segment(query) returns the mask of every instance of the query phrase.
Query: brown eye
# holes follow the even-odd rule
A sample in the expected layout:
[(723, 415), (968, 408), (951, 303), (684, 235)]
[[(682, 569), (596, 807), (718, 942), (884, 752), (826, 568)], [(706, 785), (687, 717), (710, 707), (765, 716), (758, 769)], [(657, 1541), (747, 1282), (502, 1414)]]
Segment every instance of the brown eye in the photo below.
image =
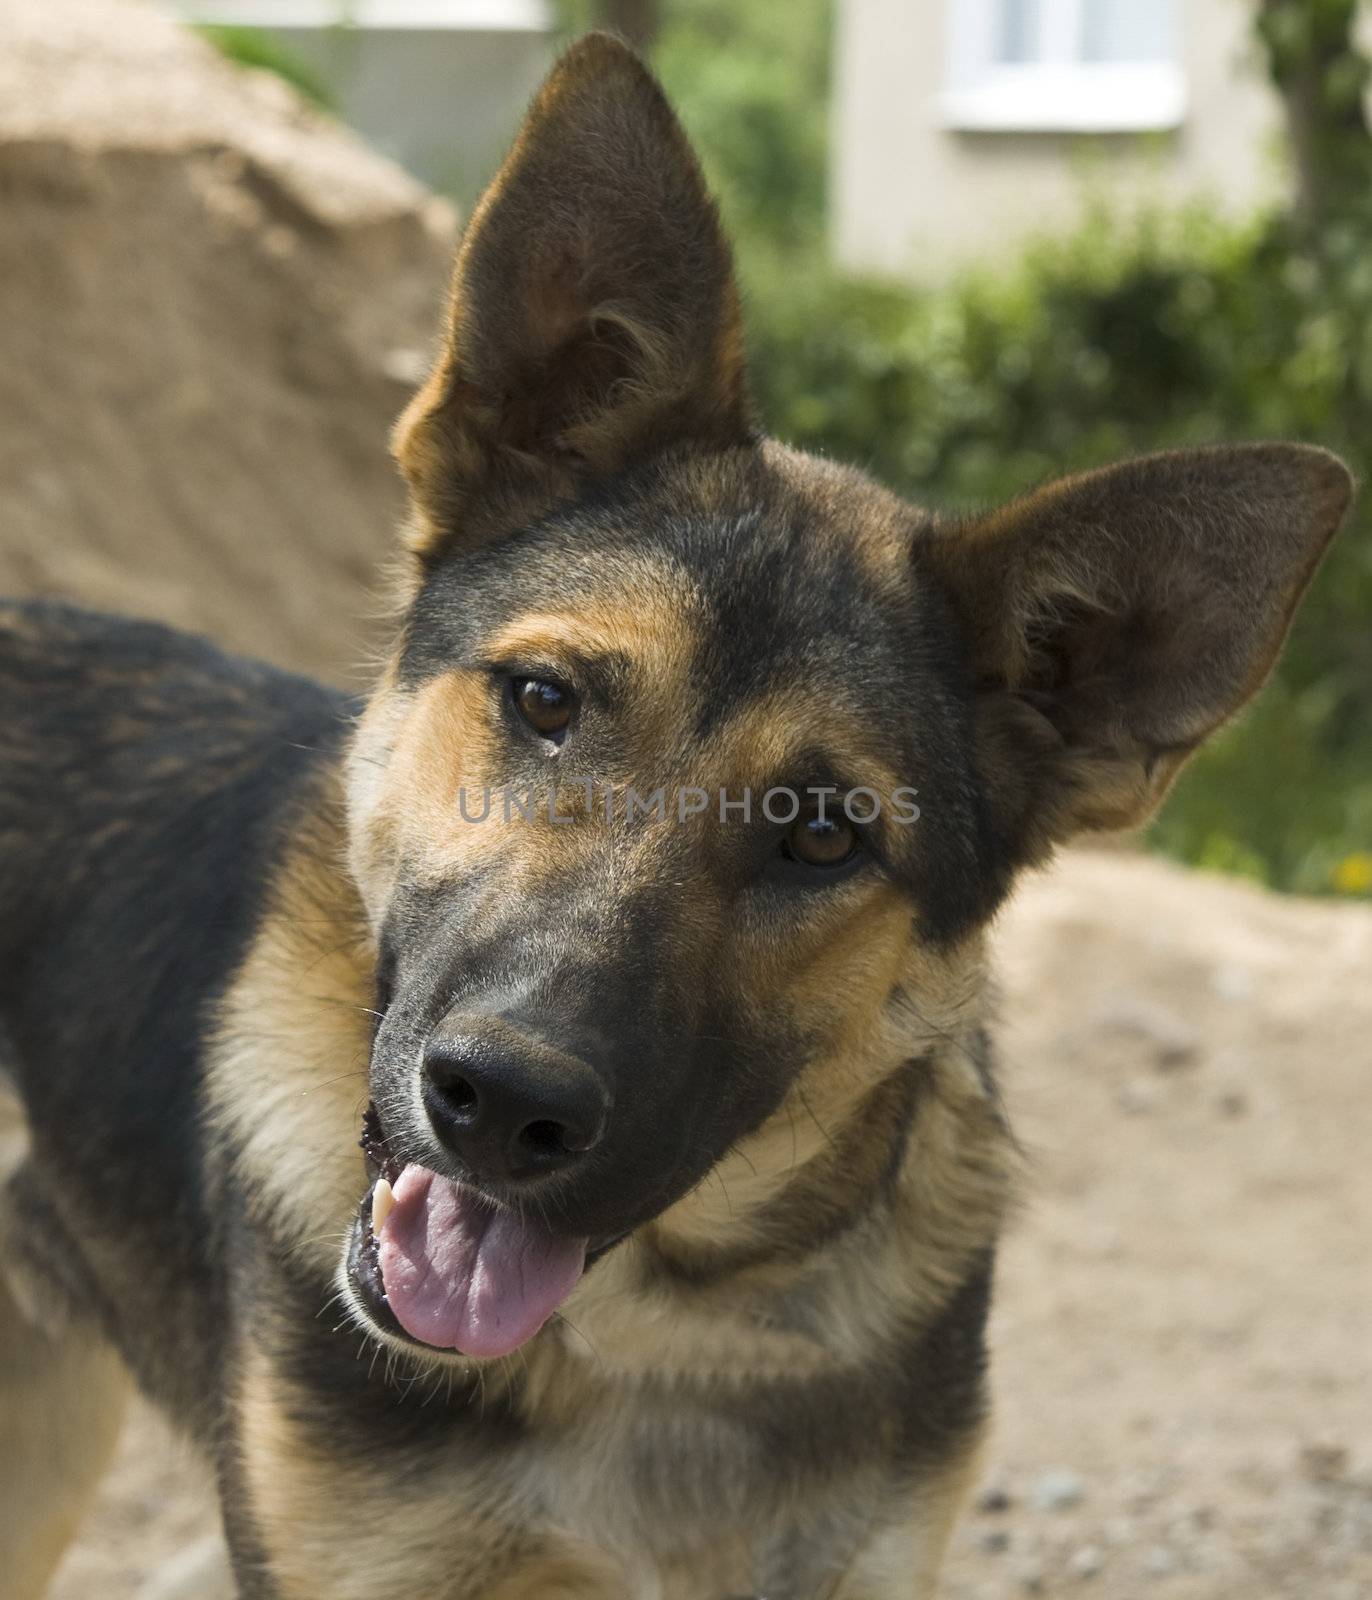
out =
[(794, 860), (812, 867), (831, 868), (844, 864), (857, 852), (859, 844), (855, 830), (846, 818), (827, 815), (801, 818), (792, 825), (783, 843), (783, 853)]
[(555, 740), (565, 734), (575, 708), (575, 699), (571, 691), (551, 681), (531, 678), (517, 678), (512, 680), (512, 691), (515, 705), (524, 721), (542, 737)]

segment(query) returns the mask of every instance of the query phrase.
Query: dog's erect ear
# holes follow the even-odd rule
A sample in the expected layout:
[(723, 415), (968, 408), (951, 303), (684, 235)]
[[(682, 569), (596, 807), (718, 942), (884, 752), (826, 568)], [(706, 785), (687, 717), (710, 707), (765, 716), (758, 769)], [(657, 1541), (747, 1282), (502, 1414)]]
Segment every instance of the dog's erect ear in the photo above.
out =
[(445, 344), (439, 362), (396, 426), (394, 449), (415, 496), (419, 553), (430, 556), (453, 536), (481, 539), (489, 529), (574, 488), (578, 479), (608, 474), (674, 442), (729, 445), (747, 440), (750, 428), (739, 306), (728, 248), (696, 159), (661, 90), (634, 53), (610, 36), (590, 34), (571, 49), (547, 78), (500, 173), (471, 217), (457, 258)]
[(1127, 828), (1147, 820), (1189, 753), (1258, 689), (1278, 654), (1292, 614), (1350, 500), (1351, 477), (1335, 456), (1309, 446), (1269, 444), (1161, 454), (1064, 480), (976, 521), (940, 527), (921, 548), (951, 600), (968, 638), (978, 682), (980, 759), (1002, 821), (1029, 860), (1078, 830)]

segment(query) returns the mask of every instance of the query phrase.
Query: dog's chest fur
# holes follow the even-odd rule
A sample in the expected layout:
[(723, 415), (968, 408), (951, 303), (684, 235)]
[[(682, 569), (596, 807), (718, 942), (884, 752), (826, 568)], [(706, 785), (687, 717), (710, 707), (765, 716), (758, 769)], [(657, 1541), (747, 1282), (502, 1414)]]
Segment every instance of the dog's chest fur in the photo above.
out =
[[(544, 1581), (605, 1600), (722, 1600), (736, 1596), (814, 1600), (864, 1558), (875, 1533), (902, 1521), (904, 1492), (875, 1438), (864, 1462), (847, 1446), (828, 1455), (814, 1434), (823, 1412), (805, 1414), (802, 1399), (780, 1380), (671, 1382), (662, 1374), (607, 1374), (594, 1355), (554, 1338), (533, 1352), (516, 1386), (522, 1420), (493, 1446), (470, 1411), (500, 1410), (499, 1376), (465, 1402), (446, 1401), (452, 1422), (415, 1439), (375, 1428), (351, 1450), (321, 1449), (293, 1427), (276, 1378), (264, 1372), (249, 1387), (246, 1442), (249, 1466), (260, 1459), (264, 1475), (252, 1483), (254, 1507), (284, 1595), (316, 1593), (323, 1578), (337, 1600), (366, 1596), (407, 1544), (406, 1580), (437, 1600), (452, 1600), (497, 1582), (508, 1561), (521, 1576), (511, 1595), (542, 1594)], [(336, 1541), (340, 1520), (354, 1531), (345, 1550)], [(782, 1408), (790, 1413), (790, 1428), (774, 1425)], [(941, 1470), (928, 1485), (937, 1494), (946, 1475)]]

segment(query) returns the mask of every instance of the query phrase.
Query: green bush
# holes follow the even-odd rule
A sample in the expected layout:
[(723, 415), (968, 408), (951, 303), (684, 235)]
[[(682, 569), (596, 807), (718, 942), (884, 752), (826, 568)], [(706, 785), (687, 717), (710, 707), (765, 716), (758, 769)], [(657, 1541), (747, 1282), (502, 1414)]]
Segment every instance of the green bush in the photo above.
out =
[(289, 49), (280, 45), (270, 34), (258, 28), (228, 24), (200, 24), (195, 29), (228, 59), (245, 68), (271, 72), (293, 86), (296, 90), (320, 109), (333, 114), (337, 109), (332, 95), (322, 79), (311, 66)]

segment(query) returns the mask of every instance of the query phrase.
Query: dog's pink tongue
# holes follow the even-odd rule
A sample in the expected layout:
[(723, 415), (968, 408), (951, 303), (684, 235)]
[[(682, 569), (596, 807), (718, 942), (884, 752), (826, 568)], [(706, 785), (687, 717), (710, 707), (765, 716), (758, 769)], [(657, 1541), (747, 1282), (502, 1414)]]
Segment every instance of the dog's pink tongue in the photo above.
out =
[(394, 1205), (384, 1221), (379, 1240), (379, 1262), (388, 1304), (403, 1328), (419, 1341), (481, 1359), (507, 1355), (531, 1338), (574, 1288), (584, 1269), (586, 1241), (557, 1238), (534, 1221), (524, 1221), (432, 1171), (410, 1164), (394, 1185)]

